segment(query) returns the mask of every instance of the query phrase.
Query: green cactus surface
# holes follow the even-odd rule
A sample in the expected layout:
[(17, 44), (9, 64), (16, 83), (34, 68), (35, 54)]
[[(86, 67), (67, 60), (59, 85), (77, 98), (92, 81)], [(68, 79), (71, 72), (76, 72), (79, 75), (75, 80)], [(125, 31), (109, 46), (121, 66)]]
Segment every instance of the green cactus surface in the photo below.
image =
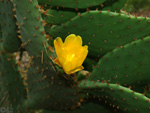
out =
[[(68, 1), (66, 2), (60, 3), (63, 1), (53, 1), (53, 0), (49, 3), (51, 4), (55, 4), (57, 5), (56, 6), (60, 6), (61, 3), (62, 4), (61, 7), (63, 6), (63, 8), (57, 8), (53, 7), (52, 6), (49, 10), (49, 7), (46, 7), (48, 11), (47, 14), (45, 11), (44, 15), (47, 15), (43, 17), (46, 21), (47, 25), (48, 24), (56, 25), (63, 24), (68, 21), (72, 19), (74, 17), (78, 15), (81, 15), (79, 14), (85, 12), (87, 7), (85, 8), (76, 10), (76, 8), (80, 8), (79, 7), (79, 4), (84, 5), (86, 4), (82, 4), (82, 2), (89, 3), (82, 0), (83, 1), (76, 1), (74, 2), (78, 2), (76, 7), (73, 6), (72, 5), (71, 8), (75, 8), (74, 10), (72, 9), (66, 9), (69, 8), (70, 8), (70, 7), (70, 6), (67, 5), (68, 3), (71, 4)], [(88, 10), (96, 10), (94, 9), (99, 10), (97, 9), (102, 10), (107, 10), (116, 11), (120, 12), (120, 10), (124, 5), (126, 1), (127, 0), (108, 0), (101, 1), (103, 0), (97, 2), (99, 2), (104, 3), (98, 6), (94, 6), (94, 8), (92, 4)], [(43, 0), (39, 2), (44, 2), (44, 3), (48, 1), (46, 1)], [(66, 5), (63, 4), (63, 3), (67, 4)], [(66, 8), (65, 6), (68, 6), (68, 7)], [(72, 2), (74, 1), (69, 1)], [(55, 5), (52, 5), (54, 6), (55, 6)]]
[(76, 16), (77, 14), (77, 12), (66, 11), (56, 10), (51, 9), (47, 12), (47, 16), (43, 17), (46, 21), (48, 25), (49, 24), (54, 25), (59, 25), (65, 23), (71, 19), (72, 18)]
[(92, 103), (87, 103), (83, 105), (79, 108), (78, 108), (73, 111), (58, 111), (46, 110), (42, 110), (38, 112), (41, 113), (51, 113), (49, 112), (58, 113), (71, 113), (69, 112), (74, 113), (82, 113), (80, 112), (85, 113), (93, 113), (91, 112), (96, 113), (100, 113), (98, 112), (105, 113), (114, 113), (116, 112), (111, 112), (104, 107), (97, 104), (90, 102)]
[(112, 103), (111, 104), (111, 106), (116, 106), (119, 110), (120, 108), (122, 112), (127, 113), (133, 112), (142, 113), (144, 111), (145, 113), (149, 113), (150, 109), (149, 110), (150, 104), (150, 99), (143, 95), (139, 93), (133, 91), (128, 88), (121, 86), (117, 84), (113, 84), (103, 83), (92, 81), (82, 81), (79, 85), (80, 89), (81, 87), (81, 92), (83, 89), (83, 92), (90, 93), (92, 95), (98, 96), (100, 98), (105, 98), (106, 102)]
[[(51, 35), (55, 37), (61, 36), (64, 39), (67, 35), (72, 33), (75, 34), (79, 35), (84, 38), (83, 39), (83, 43), (89, 46), (89, 52), (88, 56), (91, 58), (96, 58), (104, 55), (108, 52), (117, 47), (119, 47), (130, 42), (141, 38), (144, 37), (149, 34), (149, 23), (150, 19), (149, 18), (139, 17), (138, 18), (134, 16), (111, 12), (105, 11), (92, 11), (90, 12), (86, 12), (80, 15), (73, 18), (65, 24), (57, 26), (54, 26), (49, 29), (48, 30)], [(84, 21), (88, 21), (88, 25), (86, 22)]]
[[(59, 77), (59, 75), (55, 72), (54, 68), (53, 63), (49, 57), (48, 55), (48, 51), (51, 58), (51, 56), (52, 52), (48, 50), (48, 45), (46, 41), (46, 37), (43, 33), (44, 29), (40, 15), (39, 8), (35, 7), (38, 5), (37, 1), (31, 1), (33, 2), (27, 1), (20, 1), (14, 0), (15, 7), (19, 12), (16, 11), (17, 16), (17, 20), (19, 21), (20, 29), (22, 37), (22, 41), (25, 46), (25, 48), (29, 53), (31, 57), (31, 62), (28, 73), (29, 76), (27, 81), (29, 90), (28, 97), (26, 104), (28, 109), (61, 109), (70, 109), (77, 106), (77, 104), (80, 98), (78, 93), (76, 89), (70, 86), (72, 85), (68, 83), (67, 84), (65, 79), (60, 79), (64, 77)], [(19, 7), (21, 10), (22, 8), (26, 9), (21, 12), (20, 9), (19, 11)], [(28, 32), (25, 32), (28, 30), (26, 29), (32, 29)], [(32, 19), (35, 19), (35, 22), (33, 23)], [(19, 20), (23, 20), (22, 23)], [(29, 49), (33, 47), (33, 50)], [(27, 12), (25, 11), (31, 9)], [(25, 17), (25, 19), (23, 18), (21, 17)], [(27, 4), (30, 3), (30, 5)], [(23, 15), (25, 16), (20, 16)]]
[[(115, 49), (111, 52), (105, 55), (104, 56), (95, 67), (92, 72), (91, 76), (87, 79), (92, 80), (96, 80), (105, 81), (118, 84), (125, 85), (131, 85), (135, 87), (136, 85), (137, 87), (139, 86), (148, 84), (150, 79), (149, 74), (149, 52), (150, 42), (149, 44), (150, 39), (149, 35), (148, 37), (134, 41), (120, 48)], [(108, 66), (109, 64), (109, 68)]]
[(0, 84), (3, 97), (1, 95), (0, 101), (1, 99), (0, 105), (3, 106), (8, 107), (12, 107), (14, 112), (20, 112), (24, 113), (25, 111), (24, 103), (26, 98), (26, 93), (25, 86), (23, 82), (23, 79), (19, 72), (17, 65), (14, 59), (15, 58), (12, 54), (8, 55), (0, 49), (0, 65), (1, 69), (0, 78)]
[(40, 4), (46, 4), (51, 7), (53, 8), (58, 7), (65, 9), (63, 8), (81, 10), (85, 10), (87, 8), (92, 10), (98, 8), (99, 10), (102, 9), (116, 11), (123, 7), (126, 2), (126, 0), (99, 0), (101, 1), (97, 0), (93, 0), (95, 1), (89, 0), (69, 0), (71, 1), (63, 0), (49, 0), (51, 1), (45, 0), (38, 0)]
[(150, 61), (149, 59), (150, 55), (150, 18), (134, 16), (125, 11), (120, 10), (125, 4), (127, 0), (45, 0), (0, 0), (0, 113), (150, 113), (149, 83), (150, 79), (149, 75)]
[[(15, 16), (15, 12), (13, 6), (13, 4), (9, 1), (11, 0), (4, 0), (6, 1), (1, 1), (0, 4), (1, 8), (0, 6), (0, 14), (1, 18), (0, 19), (0, 23), (2, 27), (2, 29), (1, 27), (3, 33), (2, 35), (3, 39), (3, 43), (2, 46), (4, 49), (6, 51), (10, 53), (19, 51), (21, 48), (21, 40), (19, 38), (20, 34), (19, 36), (19, 32), (17, 26), (17, 22), (15, 18), (16, 14)], [(13, 44), (14, 45), (13, 47), (9, 45)]]

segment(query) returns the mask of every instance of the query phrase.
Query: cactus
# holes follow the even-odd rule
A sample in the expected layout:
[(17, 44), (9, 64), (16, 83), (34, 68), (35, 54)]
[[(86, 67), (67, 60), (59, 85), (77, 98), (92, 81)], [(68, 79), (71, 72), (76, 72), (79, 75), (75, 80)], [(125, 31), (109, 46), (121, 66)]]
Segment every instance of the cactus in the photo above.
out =
[[(149, 54), (149, 43), (150, 37), (148, 36), (141, 40), (141, 39), (132, 42), (128, 44), (127, 44), (121, 48), (117, 48), (112, 51), (112, 52), (105, 55), (104, 56), (98, 63), (96, 67), (93, 70), (91, 74), (91, 77), (87, 78), (90, 80), (97, 80), (104, 81), (102, 80), (109, 82), (124, 85), (126, 86), (129, 85), (133, 87), (138, 87), (138, 90), (142, 85), (144, 86), (149, 83), (149, 70), (148, 72), (149, 66), (148, 58)], [(108, 66), (108, 62), (110, 62), (113, 64), (109, 64), (109, 69)], [(97, 76), (100, 74), (102, 76)], [(144, 70), (146, 71), (141, 71)], [(146, 76), (141, 76), (144, 75)]]
[[(6, 107), (11, 107), (15, 108), (12, 110), (15, 112), (23, 112), (25, 111), (24, 102), (25, 98), (26, 100), (26, 95), (25, 84), (23, 82), (23, 78), (19, 72), (18, 67), (16, 63), (14, 57), (15, 59), (14, 55), (10, 54), (5, 54), (7, 53), (3, 52), (2, 48), (0, 49), (1, 51), (0, 57), (1, 59), (1, 84), (0, 84), (2, 89), (2, 93), (3, 97), (1, 97), (1, 101), (0, 105), (5, 107), (8, 106)], [(14, 84), (15, 83), (17, 84)]]
[[(17, 22), (15, 18), (16, 15), (15, 14), (13, 10), (13, 4), (11, 2), (3, 1), (1, 2), (0, 3), (0, 7), (1, 5), (0, 9), (1, 17), (0, 21), (1, 25), (2, 29), (1, 27), (2, 33), (3, 31), (2, 37), (6, 37), (4, 38), (3, 39), (3, 43), (2, 45), (3, 47), (6, 51), (11, 53), (19, 51), (21, 48), (20, 49), (21, 44), (21, 40), (19, 39), (20, 35), (18, 30), (17, 27)], [(12, 47), (8, 45), (13, 44), (14, 46)]]
[[(150, 41), (149, 30), (150, 18), (144, 17), (137, 17), (120, 10), (125, 4), (126, 0), (55, 0), (0, 0), (0, 93), (0, 112), (29, 113), (97, 113), (101, 112), (102, 113), (150, 113), (150, 101), (145, 86), (150, 82), (149, 71), (150, 64), (149, 59), (149, 48)], [(83, 56), (85, 57), (85, 53), (80, 50), (74, 50), (77, 52), (81, 51), (80, 56), (80, 60), (78, 55), (76, 61), (72, 61), (72, 65), (68, 64), (70, 69), (69, 73), (63, 70), (63, 68), (65, 61), (59, 65), (59, 58), (63, 58), (62, 52), (57, 52), (71, 46), (73, 52), (75, 47), (82, 49), (82, 42), (80, 39), (80, 47), (72, 42), (78, 40), (75, 38), (81, 36), (86, 50), (88, 45), (88, 55), (83, 64), (78, 65)], [(22, 58), (22, 54), (25, 50), (29, 56), (29, 61), (25, 69), (22, 70), (20, 63)], [(64, 41), (68, 35), (72, 37), (70, 42), (60, 42), (61, 37)], [(16, 62), (16, 56), (19, 52), (21, 58)], [(56, 40), (58, 41), (57, 46), (62, 49), (56, 49)], [(76, 67), (72, 70), (73, 62)], [(25, 75), (21, 72), (25, 71)], [(69, 35), (70, 34), (77, 34), (75, 35)], [(85, 71), (82, 71), (83, 67)], [(77, 70), (80, 72), (75, 72)]]

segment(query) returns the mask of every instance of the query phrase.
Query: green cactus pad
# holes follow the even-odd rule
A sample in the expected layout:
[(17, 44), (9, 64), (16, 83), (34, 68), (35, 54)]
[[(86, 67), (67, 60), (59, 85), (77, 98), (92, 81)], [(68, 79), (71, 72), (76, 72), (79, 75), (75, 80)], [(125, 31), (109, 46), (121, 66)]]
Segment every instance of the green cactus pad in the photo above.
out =
[[(51, 7), (47, 13), (43, 15), (44, 21), (45, 19), (47, 24), (56, 25), (64, 24), (66, 22), (70, 20), (74, 17), (78, 15), (77, 14), (83, 13), (84, 12), (88, 10), (86, 8), (81, 10), (82, 9), (77, 10), (62, 8), (55, 8)], [(116, 11), (120, 12), (120, 10), (124, 5), (126, 1), (127, 0), (106, 0), (103, 4), (96, 7), (93, 7), (93, 6), (88, 9), (93, 10), (97, 9), (101, 10), (105, 10)], [(50, 1), (53, 2), (55, 1)], [(45, 7), (48, 8), (50, 7)], [(67, 1), (66, 3), (68, 3)]]
[(103, 5), (102, 10), (109, 10), (113, 12), (114, 11), (120, 12), (120, 9), (123, 7), (127, 0), (108, 0), (103, 4), (104, 6)]
[[(150, 79), (149, 75), (150, 59), (149, 61), (150, 53), (150, 35), (150, 18), (133, 16), (120, 10), (124, 5), (127, 0), (49, 0), (0, 0), (0, 112), (5, 112), (24, 113), (94, 113), (150, 113), (150, 106), (149, 91), (144, 87), (149, 83)], [(84, 62), (84, 70), (78, 72), (73, 74), (67, 75), (55, 62), (56, 55), (53, 42), (55, 38), (60, 37), (64, 39), (70, 34), (80, 35), (83, 39), (83, 45), (88, 45), (89, 51), (88, 56)], [(16, 63), (17, 55), (12, 53), (19, 51), (20, 55), (19, 60), (24, 59), (22, 55), (23, 51), (28, 51), (30, 61), (26, 64), (19, 65), (19, 62)], [(25, 66), (27, 76), (23, 76), (21, 68)], [(137, 92), (142, 92), (145, 90), (146, 95)]]
[(40, 113), (115, 113), (111, 111), (111, 112), (104, 107), (100, 105), (93, 103), (86, 103), (84, 104), (78, 108), (74, 109), (76, 110), (61, 111), (57, 111), (47, 110), (42, 110), (38, 112)]
[(49, 52), (52, 56), (52, 52), (48, 50), (48, 46), (50, 47), (47, 42), (47, 40), (45, 36), (45, 32), (43, 35), (42, 32), (44, 31), (44, 27), (42, 23), (42, 19), (39, 10), (37, 1), (33, 0), (35, 1), (14, 0), (15, 10), (16, 8), (17, 19), (19, 23), (22, 37), (22, 41), (24, 45), (25, 43), (25, 48), (31, 57), (31, 64), (29, 65), (28, 74), (28, 80), (27, 80), (29, 92), (28, 93), (28, 98), (26, 102), (26, 103), (28, 110), (31, 109), (70, 109), (77, 106), (77, 104), (80, 98), (78, 93), (76, 89), (73, 86), (76, 84), (70, 84), (64, 79), (66, 75), (63, 77), (57, 74), (55, 69), (56, 69), (53, 65), (53, 63), (49, 57), (48, 58), (48, 54)]
[(2, 41), (1, 38), (2, 40), (2, 35), (1, 26), (0, 24), (0, 42)]
[(28, 52), (30, 56), (41, 56), (42, 51), (44, 54), (48, 51), (47, 46), (48, 46), (46, 37), (45, 32), (42, 21), (41, 15), (39, 9), (39, 7), (37, 1), (27, 0), (29, 1), (19, 0), (14, 0), (13, 3), (15, 7), (17, 19), (20, 29), (21, 37), (22, 35), (21, 41), (22, 39), (23, 44), (22, 44)]
[(104, 3), (106, 1), (108, 0), (93, 0), (95, 1), (91, 0), (68, 0), (70, 1), (64, 0), (49, 0), (51, 1), (47, 0), (38, 0), (39, 3), (47, 4), (51, 6), (55, 6), (67, 8), (85, 8), (93, 6), (97, 6)]
[(66, 11), (56, 10), (50, 9), (47, 13), (46, 17), (45, 15), (43, 19), (46, 20), (47, 24), (55, 25), (59, 25), (65, 23), (71, 19), (72, 18), (76, 16), (77, 14), (77, 12)]
[(96, 65), (98, 61), (96, 61), (87, 57), (84, 62), (83, 65), (84, 69), (90, 71), (91, 72), (94, 68)]
[(23, 83), (23, 79), (18, 70), (18, 68), (14, 59), (14, 56), (12, 54), (8, 55), (7, 56), (5, 52), (0, 51), (0, 83), (2, 90), (0, 91), (2, 91), (0, 95), (1, 95), (0, 101), (0, 105), (11, 108), (13, 108), (13, 111), (17, 113), (19, 112), (19, 111), (23, 113), (25, 112), (24, 103), (26, 98), (26, 94), (25, 85)]
[(119, 109), (124, 113), (143, 113), (144, 110), (144, 113), (149, 113), (150, 111), (150, 99), (143, 95), (139, 93), (135, 92), (134, 91), (119, 85), (115, 84), (101, 83), (93, 81), (83, 81), (78, 85), (81, 90), (82, 91), (89, 94), (89, 95), (91, 94), (93, 96), (99, 96), (97, 97), (105, 99), (105, 103), (111, 103), (109, 104), (113, 107), (117, 107), (117, 109)]
[(74, 9), (78, 10), (82, 9), (86, 9), (87, 8), (93, 10), (97, 9), (96, 8), (100, 9), (100, 10), (104, 8), (105, 10), (105, 8), (110, 10), (112, 11), (119, 10), (123, 7), (126, 2), (126, 0), (69, 0), (71, 1), (63, 0), (49, 0), (51, 1), (45, 0), (38, 0), (40, 4), (46, 4), (50, 6), (51, 7), (59, 7), (65, 9), (63, 8), (72, 9), (70, 10)]
[(66, 77), (70, 75), (66, 75), (61, 76), (57, 75), (56, 72), (53, 71), (50, 66), (52, 66), (46, 62), (45, 61), (42, 65), (40, 58), (34, 58), (32, 62), (28, 71), (28, 85), (29, 91), (28, 98), (26, 104), (27, 105), (29, 109), (55, 109), (59, 110), (66, 109), (70, 109), (76, 107), (78, 102), (79, 102), (80, 96), (74, 86), (75, 84), (64, 78), (66, 76)]
[[(88, 80), (92, 80), (97, 81), (95, 80), (105, 81), (113, 83), (116, 83), (127, 86), (131, 85), (133, 86), (143, 86), (149, 83), (150, 79), (149, 75), (150, 73), (149, 69), (150, 65), (150, 59), (149, 61), (150, 53), (149, 51), (150, 47), (150, 38), (149, 36), (145, 38), (141, 40), (141, 39), (134, 41), (133, 42), (126, 45), (121, 48), (114, 49), (113, 51), (105, 55), (99, 62), (91, 74), (91, 75)], [(140, 87), (136, 87), (138, 88)]]
[(89, 50), (88, 57), (89, 57), (94, 59), (104, 55), (112, 50), (117, 47), (119, 47), (132, 41), (144, 37), (149, 34), (150, 25), (150, 20), (149, 18), (139, 17), (138, 18), (130, 15), (120, 14), (111, 12), (103, 11), (92, 11), (81, 14), (81, 16), (77, 16), (73, 18), (68, 22), (63, 25), (58, 26), (54, 26), (46, 30), (54, 37), (60, 37), (64, 39), (69, 34), (74, 34), (82, 36), (84, 46), (85, 44), (89, 46)]
[(15, 14), (13, 10), (13, 5), (11, 1), (9, 0), (2, 1), (2, 0), (0, 2), (0, 19), (1, 17), (0, 21), (1, 19), (0, 23), (2, 28), (3, 46), (4, 50), (10, 53), (19, 51), (21, 48), (21, 42), (17, 35), (17, 29), (18, 31), (16, 23), (17, 22), (15, 18)]

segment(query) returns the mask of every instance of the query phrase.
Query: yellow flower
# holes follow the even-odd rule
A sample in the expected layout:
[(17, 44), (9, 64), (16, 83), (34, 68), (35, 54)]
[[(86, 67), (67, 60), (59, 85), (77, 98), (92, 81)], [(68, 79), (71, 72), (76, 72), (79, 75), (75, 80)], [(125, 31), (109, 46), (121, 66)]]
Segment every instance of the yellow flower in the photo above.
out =
[(54, 45), (57, 56), (57, 58), (53, 61), (57, 64), (61, 67), (62, 67), (65, 72), (65, 73), (70, 74), (75, 73), (77, 71), (84, 69), (84, 66), (83, 68), (82, 64), (86, 57), (88, 53), (88, 47), (87, 45), (83, 46), (82, 45), (82, 38), (79, 36), (77, 36), (73, 34), (70, 35), (66, 38), (64, 44), (61, 38), (59, 37), (54, 40)]

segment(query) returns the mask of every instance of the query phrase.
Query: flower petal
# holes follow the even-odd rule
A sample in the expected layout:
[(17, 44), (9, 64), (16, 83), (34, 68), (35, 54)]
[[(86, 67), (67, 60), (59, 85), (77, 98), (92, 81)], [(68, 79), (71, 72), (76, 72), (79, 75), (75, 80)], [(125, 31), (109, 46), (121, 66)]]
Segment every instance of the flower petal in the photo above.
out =
[(53, 60), (55, 63), (61, 67), (62, 67), (60, 63), (58, 58), (57, 58)]
[(69, 46), (80, 45), (82, 46), (82, 38), (79, 36), (77, 36), (73, 34), (69, 35), (67, 38), (66, 36), (65, 43), (64, 41), (65, 46)]
[(88, 46), (86, 44), (83, 48), (83, 50), (81, 54), (80, 52), (80, 57), (78, 62), (78, 66), (81, 66), (82, 65), (84, 61), (87, 56), (88, 52)]
[(54, 45), (57, 56), (59, 57), (61, 54), (63, 46), (63, 42), (61, 38), (59, 37), (54, 40)]
[(70, 74), (75, 73), (77, 71), (84, 69), (84, 66), (83, 68), (82, 64), (86, 57), (88, 52), (88, 47), (87, 45), (83, 46), (82, 45), (82, 38), (79, 36), (77, 36), (73, 34), (70, 35), (66, 38), (64, 44), (61, 38), (59, 36), (58, 38), (54, 40), (54, 45), (57, 56), (57, 58), (53, 61), (57, 64), (61, 67), (62, 67), (65, 72), (65, 73)]
[[(74, 73), (85, 68), (82, 66), (75, 67), (75, 65), (74, 64), (72, 64), (72, 62), (66, 62), (64, 63), (63, 68), (66, 74), (67, 73), (67, 74), (71, 74)], [(75, 68), (74, 67), (75, 67)]]
[(80, 70), (83, 70), (85, 68), (82, 66), (78, 66), (80, 67), (77, 67), (74, 69), (68, 72), (67, 73), (67, 74), (71, 74), (76, 72)]
[(71, 71), (69, 70), (72, 69), (72, 65), (70, 61), (67, 61), (63, 63), (63, 67), (62, 65), (64, 71), (68, 74), (67, 72)]

